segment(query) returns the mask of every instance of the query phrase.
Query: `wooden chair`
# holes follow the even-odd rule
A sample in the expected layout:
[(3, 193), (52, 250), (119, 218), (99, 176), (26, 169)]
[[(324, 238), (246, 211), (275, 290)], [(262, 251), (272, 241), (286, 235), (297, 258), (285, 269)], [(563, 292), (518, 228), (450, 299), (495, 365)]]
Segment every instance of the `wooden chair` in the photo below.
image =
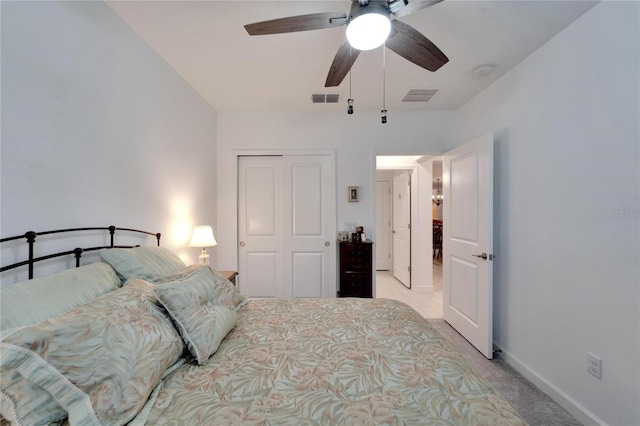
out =
[(442, 230), (442, 221), (437, 220), (433, 219), (433, 258), (442, 258), (442, 237), (443, 239)]

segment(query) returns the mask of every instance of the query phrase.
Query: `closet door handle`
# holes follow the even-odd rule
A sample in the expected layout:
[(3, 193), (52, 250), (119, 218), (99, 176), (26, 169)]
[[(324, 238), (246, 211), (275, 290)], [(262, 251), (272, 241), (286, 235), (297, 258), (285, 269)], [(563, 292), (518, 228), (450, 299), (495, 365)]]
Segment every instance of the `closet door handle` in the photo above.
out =
[(242, 241), (239, 243), (240, 247), (244, 247), (245, 246), (245, 242), (243, 241)]

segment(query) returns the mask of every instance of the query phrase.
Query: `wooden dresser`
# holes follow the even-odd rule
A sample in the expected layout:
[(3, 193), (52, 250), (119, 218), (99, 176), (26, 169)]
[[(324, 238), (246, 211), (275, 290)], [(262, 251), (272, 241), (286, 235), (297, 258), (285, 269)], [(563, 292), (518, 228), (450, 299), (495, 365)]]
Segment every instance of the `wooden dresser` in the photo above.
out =
[(373, 242), (369, 240), (360, 243), (339, 241), (339, 284), (338, 297), (372, 297), (372, 262)]

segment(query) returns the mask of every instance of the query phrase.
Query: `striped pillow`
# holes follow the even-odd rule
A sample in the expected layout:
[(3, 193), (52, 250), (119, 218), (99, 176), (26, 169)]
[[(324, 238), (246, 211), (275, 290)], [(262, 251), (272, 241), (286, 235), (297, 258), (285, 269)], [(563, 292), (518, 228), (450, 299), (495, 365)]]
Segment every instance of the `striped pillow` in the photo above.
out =
[(41, 321), (62, 314), (112, 291), (117, 290), (122, 284), (113, 269), (107, 264), (98, 262), (77, 268), (66, 270), (43, 277), (26, 281), (0, 289), (0, 326), (2, 336), (8, 335), (12, 329), (35, 324)]
[(147, 280), (153, 280), (163, 276), (177, 272), (181, 270), (186, 266), (183, 261), (170, 251), (162, 247), (137, 247), (130, 249), (104, 249), (99, 252), (102, 259), (113, 267), (120, 279), (124, 282), (132, 278), (141, 278)]

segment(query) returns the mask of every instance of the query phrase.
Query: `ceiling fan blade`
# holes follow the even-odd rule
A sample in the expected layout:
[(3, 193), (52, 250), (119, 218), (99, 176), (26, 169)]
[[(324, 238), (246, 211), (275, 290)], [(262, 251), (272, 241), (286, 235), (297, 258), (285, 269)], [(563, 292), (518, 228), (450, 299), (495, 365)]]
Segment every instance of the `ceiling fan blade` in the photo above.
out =
[(345, 41), (340, 47), (332, 63), (325, 83), (325, 87), (332, 87), (339, 86), (344, 78), (351, 68), (359, 55), (360, 51), (356, 49), (352, 49), (348, 41)]
[[(400, 0), (399, 1), (391, 3), (390, 7), (395, 17), (401, 17), (409, 15), (418, 11), (422, 9), (439, 3), (444, 0), (408, 0), (407, 4)], [(395, 10), (394, 5), (396, 3), (400, 6)]]
[[(344, 25), (346, 24), (346, 14), (342, 12), (336, 12), (332, 13), (321, 13), (302, 15), (276, 19), (249, 24), (244, 26), (249, 35), (262, 35), (286, 33), (329, 28)], [(332, 19), (337, 20), (332, 23)]]
[(414, 28), (398, 20), (392, 21), (392, 27), (396, 32), (392, 34), (386, 42), (387, 47), (402, 57), (419, 66), (433, 72), (437, 70), (449, 61), (446, 55), (434, 44)]

